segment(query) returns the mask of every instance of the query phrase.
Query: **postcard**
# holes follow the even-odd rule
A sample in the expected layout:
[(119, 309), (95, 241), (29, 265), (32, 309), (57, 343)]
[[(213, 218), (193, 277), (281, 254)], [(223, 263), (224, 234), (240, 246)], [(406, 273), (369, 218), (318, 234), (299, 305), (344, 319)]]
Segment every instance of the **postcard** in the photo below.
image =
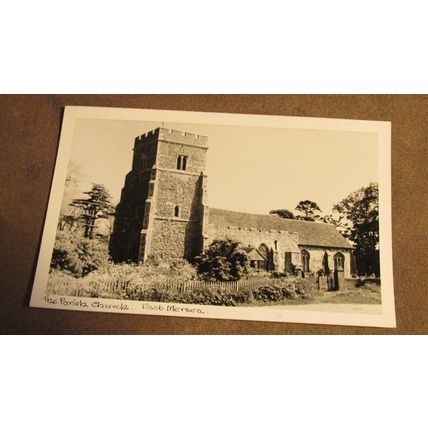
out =
[(44, 308), (204, 318), (389, 327), (395, 327), (391, 227), (391, 123), (375, 121), (110, 108), (66, 107), (30, 306)]

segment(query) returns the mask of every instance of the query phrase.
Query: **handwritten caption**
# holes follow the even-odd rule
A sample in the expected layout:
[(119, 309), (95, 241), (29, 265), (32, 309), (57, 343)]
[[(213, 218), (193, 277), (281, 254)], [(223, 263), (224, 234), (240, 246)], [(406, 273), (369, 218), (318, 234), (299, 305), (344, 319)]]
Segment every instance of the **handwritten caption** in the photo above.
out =
[(206, 313), (202, 310), (203, 309), (198, 308), (183, 306), (177, 306), (172, 304), (150, 303), (143, 303), (142, 305), (142, 309), (149, 310), (158, 311), (163, 312), (161, 311), (172, 312), (178, 312), (202, 314)]
[[(133, 309), (127, 304), (122, 302), (114, 303), (108, 303), (97, 300), (90, 302), (78, 298), (70, 297), (58, 297), (47, 295), (42, 299), (48, 304), (65, 306), (66, 307), (102, 309), (121, 311), (129, 311)], [(173, 312), (178, 313), (201, 314), (207, 313), (200, 308), (185, 306), (178, 306), (174, 304), (156, 303), (149, 303), (145, 302), (141, 304), (141, 309), (157, 312)]]
[(92, 302), (87, 302), (79, 298), (61, 297), (58, 298), (47, 295), (43, 300), (48, 303), (53, 305), (57, 305), (80, 308), (108, 309), (112, 309), (120, 311), (127, 311), (131, 309), (128, 305), (121, 302), (116, 304), (116, 303), (113, 304), (101, 302), (100, 300), (96, 300)]

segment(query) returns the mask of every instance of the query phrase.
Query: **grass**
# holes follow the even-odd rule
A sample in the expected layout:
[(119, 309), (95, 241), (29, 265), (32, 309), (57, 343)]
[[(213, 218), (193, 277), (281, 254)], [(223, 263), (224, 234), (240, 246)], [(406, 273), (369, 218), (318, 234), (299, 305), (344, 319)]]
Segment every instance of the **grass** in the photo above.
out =
[(381, 286), (372, 284), (368, 284), (360, 287), (351, 286), (346, 290), (341, 290), (334, 292), (326, 292), (321, 295), (318, 295), (313, 303), (331, 303), (364, 304), (381, 304)]
[(285, 299), (275, 302), (265, 302), (256, 300), (240, 305), (249, 307), (254, 306), (296, 305), (313, 304), (381, 304), (381, 289), (380, 285), (368, 284), (357, 288), (354, 284), (348, 284), (347, 289), (335, 291), (315, 291), (310, 298), (304, 299)]

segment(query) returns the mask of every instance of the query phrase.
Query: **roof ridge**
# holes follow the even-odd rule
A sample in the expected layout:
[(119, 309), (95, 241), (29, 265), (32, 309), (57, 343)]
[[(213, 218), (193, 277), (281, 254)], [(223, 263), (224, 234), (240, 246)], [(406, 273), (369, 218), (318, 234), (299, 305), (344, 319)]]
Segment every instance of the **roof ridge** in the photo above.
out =
[(272, 214), (268, 213), (269, 214), (251, 213), (242, 211), (238, 211), (220, 208), (213, 207), (209, 207), (210, 211), (212, 209), (230, 212), (238, 214), (242, 214), (260, 216), (264, 216), (273, 218), (281, 220), (288, 222), (289, 221), (302, 223), (307, 224), (320, 224), (332, 227), (334, 228), (334, 226), (325, 222), (311, 221), (296, 219), (288, 219), (281, 217), (280, 216), (276, 214)]
[(274, 214), (261, 214), (241, 212), (219, 208), (209, 208), (210, 212), (208, 219), (209, 223), (227, 227), (232, 226), (237, 227), (241, 227), (263, 231), (282, 230), (291, 233), (297, 233), (298, 237), (298, 244), (301, 245), (338, 248), (352, 248), (351, 244), (334, 226), (324, 222), (320, 222), (290, 219), (286, 219)]

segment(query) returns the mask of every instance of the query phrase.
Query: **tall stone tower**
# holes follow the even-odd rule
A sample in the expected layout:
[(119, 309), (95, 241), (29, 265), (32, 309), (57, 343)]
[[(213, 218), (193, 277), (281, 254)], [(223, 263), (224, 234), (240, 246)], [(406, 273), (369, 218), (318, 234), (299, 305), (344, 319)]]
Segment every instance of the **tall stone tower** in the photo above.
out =
[(207, 145), (207, 137), (164, 128), (158, 128), (135, 139), (132, 170), (127, 174), (119, 203), (116, 209), (116, 216), (112, 235), (110, 241), (110, 253), (114, 262), (144, 262), (152, 258), (168, 261), (181, 258), (192, 259), (202, 251), (203, 242), (202, 231), (207, 220), (208, 210), (206, 206), (206, 177), (205, 172)]

